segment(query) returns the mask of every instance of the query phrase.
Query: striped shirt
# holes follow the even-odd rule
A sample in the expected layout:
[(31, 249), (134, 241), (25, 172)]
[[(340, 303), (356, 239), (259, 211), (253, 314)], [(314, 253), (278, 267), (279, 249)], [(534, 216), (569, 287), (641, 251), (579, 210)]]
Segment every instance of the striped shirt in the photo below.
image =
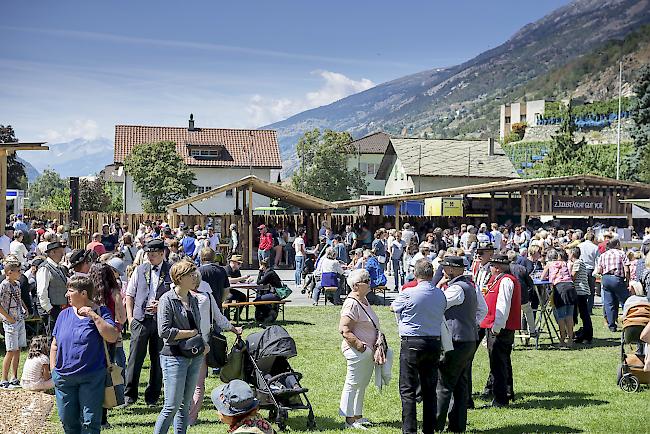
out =
[(626, 258), (624, 252), (618, 249), (609, 249), (599, 256), (598, 260), (597, 271), (602, 275), (608, 274), (620, 277), (624, 277), (624, 262)]
[(590, 290), (588, 279), (588, 273), (586, 265), (582, 259), (577, 259), (572, 265), (572, 270), (575, 274), (574, 279), (575, 288), (578, 295), (590, 295), (591, 291)]

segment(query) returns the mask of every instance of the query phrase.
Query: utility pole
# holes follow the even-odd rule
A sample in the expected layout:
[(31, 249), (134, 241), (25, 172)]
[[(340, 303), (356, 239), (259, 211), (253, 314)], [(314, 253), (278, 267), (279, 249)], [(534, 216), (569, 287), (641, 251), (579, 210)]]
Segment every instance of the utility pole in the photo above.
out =
[(422, 149), (422, 144), (420, 141), (419, 147), (419, 151), (418, 170), (418, 193), (421, 192), (421, 169)]
[(620, 147), (621, 129), (621, 125), (622, 119), (621, 121), (622, 101), (622, 59), (619, 63), (619, 88), (618, 111), (618, 117), (617, 140), (617, 147), (616, 170), (616, 179), (619, 180), (620, 178)]

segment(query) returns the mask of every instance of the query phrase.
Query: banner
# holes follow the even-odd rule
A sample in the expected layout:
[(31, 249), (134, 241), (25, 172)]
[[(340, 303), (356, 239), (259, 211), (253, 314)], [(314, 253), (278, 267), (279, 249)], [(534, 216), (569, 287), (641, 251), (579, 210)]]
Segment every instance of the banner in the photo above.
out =
[(552, 212), (559, 214), (565, 213), (580, 214), (599, 214), (606, 213), (605, 205), (606, 197), (586, 197), (578, 196), (574, 197), (570, 196), (554, 196), (552, 198)]

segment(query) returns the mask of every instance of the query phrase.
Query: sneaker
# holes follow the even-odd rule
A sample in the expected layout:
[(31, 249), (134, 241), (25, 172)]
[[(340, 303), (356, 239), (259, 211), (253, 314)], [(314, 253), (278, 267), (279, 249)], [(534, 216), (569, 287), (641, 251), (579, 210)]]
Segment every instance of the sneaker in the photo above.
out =
[(366, 417), (355, 420), (357, 421), (355, 422), (365, 426), (372, 426), (372, 422), (370, 422)]
[(0, 388), (8, 388), (10, 384), (9, 381), (5, 381), (7, 380), (0, 382)]
[(15, 380), (10, 381), (8, 386), (6, 387), (9, 389), (18, 389), (23, 387), (20, 385), (20, 381), (17, 379), (13, 379)]
[(348, 429), (352, 429), (367, 430), (369, 429), (362, 424), (358, 422), (360, 421), (356, 421), (351, 424), (350, 424), (346, 422), (345, 424), (345, 428)]

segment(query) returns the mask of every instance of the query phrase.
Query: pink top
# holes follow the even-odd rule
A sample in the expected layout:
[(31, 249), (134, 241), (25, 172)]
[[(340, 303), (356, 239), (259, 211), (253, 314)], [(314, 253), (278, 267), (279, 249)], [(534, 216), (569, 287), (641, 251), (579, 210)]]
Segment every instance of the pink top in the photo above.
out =
[(43, 366), (49, 366), (49, 358), (45, 355), (40, 355), (34, 358), (29, 358), (25, 361), (22, 374), (21, 383), (22, 387), (28, 387), (31, 385), (38, 384), (41, 382), (46, 381), (42, 375)]
[(554, 285), (561, 282), (572, 282), (572, 279), (567, 263), (563, 261), (552, 261), (548, 263), (549, 277), (549, 281)]
[[(370, 316), (377, 326), (379, 326), (379, 319), (369, 304), (361, 306), (359, 302), (351, 297), (347, 297), (344, 302), (341, 311), (341, 317), (346, 316), (353, 321), (351, 329), (353, 334), (360, 340), (365, 343), (367, 347), (372, 348), (377, 339), (377, 333), (375, 328), (368, 315)], [(350, 348), (346, 340), (344, 339), (341, 346), (341, 350), (345, 351)]]

